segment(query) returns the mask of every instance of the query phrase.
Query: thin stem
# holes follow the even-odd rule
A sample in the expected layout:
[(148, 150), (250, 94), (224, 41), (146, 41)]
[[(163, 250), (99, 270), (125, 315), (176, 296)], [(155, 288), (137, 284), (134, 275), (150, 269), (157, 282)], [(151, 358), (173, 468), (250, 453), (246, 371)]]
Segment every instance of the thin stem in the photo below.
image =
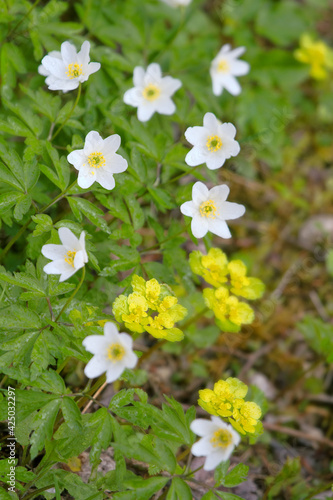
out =
[(25, 231), (29, 225), (31, 221), (31, 216), (29, 219), (21, 228), (16, 234), (9, 242), (3, 250), (1, 254), (0, 255), (0, 262), (8, 252), (10, 249), (14, 244), (20, 237)]
[(43, 207), (42, 208), (38, 213), (41, 214), (43, 213), (54, 204), (64, 197), (72, 187), (74, 187), (77, 182), (77, 179), (75, 179), (75, 181), (71, 184), (64, 190), (55, 198), (47, 205)]
[(81, 279), (77, 287), (68, 299), (65, 304), (62, 308), (55, 321), (56, 322), (58, 321), (62, 314), (66, 309), (79, 290), (81, 286), (83, 283), (85, 276), (85, 267), (83, 267)]
[(107, 382), (106, 380), (103, 384), (96, 392), (91, 398), (87, 405), (85, 407), (82, 412), (82, 414), (86, 413), (89, 408), (93, 403), (94, 401), (101, 392), (103, 391), (107, 384)]
[(29, 10), (21, 19), (14, 27), (9, 33), (7, 36), (7, 38), (11, 37), (12, 35), (26, 18), (29, 16), (33, 9), (37, 6), (40, 1), (41, 0), (36, 0), (34, 4), (33, 4)]
[(52, 135), (51, 140), (51, 141), (55, 139), (55, 138), (59, 133), (68, 121), (72, 115), (79, 101), (81, 93), (81, 81), (79, 84), (77, 96), (75, 101), (74, 102), (72, 107), (65, 120), (55, 133)]

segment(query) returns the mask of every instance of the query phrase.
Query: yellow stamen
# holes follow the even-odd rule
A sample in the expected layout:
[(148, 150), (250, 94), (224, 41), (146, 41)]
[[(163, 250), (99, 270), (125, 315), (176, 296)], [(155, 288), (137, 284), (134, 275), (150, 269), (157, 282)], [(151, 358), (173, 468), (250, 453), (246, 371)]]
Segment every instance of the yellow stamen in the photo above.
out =
[(152, 101), (156, 100), (159, 96), (161, 92), (159, 87), (158, 86), (153, 84), (148, 84), (143, 90), (142, 94), (144, 98), (150, 101)]
[(201, 204), (199, 208), (201, 216), (210, 218), (215, 219), (217, 214), (217, 208), (213, 200), (207, 200)]
[(123, 358), (125, 354), (125, 350), (123, 346), (122, 345), (118, 343), (113, 343), (115, 344), (111, 344), (108, 349), (108, 357), (112, 362), (119, 361)]
[(210, 441), (211, 442), (213, 447), (220, 447), (224, 448), (232, 444), (232, 437), (231, 433), (227, 430), (223, 429), (218, 429), (213, 435), (213, 436)]
[(106, 162), (104, 157), (102, 153), (98, 152), (92, 152), (88, 157), (88, 162), (91, 168), (99, 168), (105, 165)]
[(64, 259), (66, 263), (67, 263), (73, 267), (74, 269), (74, 260), (76, 253), (75, 249), (74, 251), (68, 251)]
[(79, 77), (83, 72), (82, 68), (82, 64), (74, 63), (70, 63), (67, 68), (66, 75), (71, 79), (73, 79)]
[(216, 136), (209, 136), (206, 142), (206, 145), (209, 151), (211, 152), (215, 152), (219, 150), (222, 146), (222, 141), (220, 137), (215, 135)]
[(230, 66), (227, 60), (222, 60), (218, 63), (217, 70), (220, 72), (226, 73), (229, 72), (230, 68)]

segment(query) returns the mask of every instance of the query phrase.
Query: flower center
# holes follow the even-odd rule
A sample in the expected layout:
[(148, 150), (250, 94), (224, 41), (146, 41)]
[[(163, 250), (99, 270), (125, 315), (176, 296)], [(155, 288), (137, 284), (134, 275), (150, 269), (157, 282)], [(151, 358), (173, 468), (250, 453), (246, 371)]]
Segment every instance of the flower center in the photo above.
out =
[(223, 429), (218, 429), (213, 435), (213, 436), (210, 441), (211, 442), (213, 447), (220, 447), (224, 448), (232, 444), (232, 437), (231, 433), (227, 430)]
[(108, 349), (108, 357), (112, 362), (119, 361), (123, 358), (125, 354), (125, 350), (123, 346), (122, 345), (118, 343), (113, 343), (115, 344), (111, 344)]
[(222, 146), (222, 141), (219, 136), (214, 135), (216, 136), (211, 136), (207, 138), (206, 145), (207, 147), (210, 152), (215, 152), (219, 150)]
[(92, 152), (88, 157), (88, 162), (91, 168), (99, 168), (105, 165), (106, 162), (104, 157), (102, 153), (98, 152)]
[(200, 205), (199, 210), (202, 217), (206, 217), (214, 219), (216, 218), (216, 214), (217, 208), (213, 200), (207, 200)]
[(73, 79), (79, 77), (83, 72), (82, 68), (82, 64), (74, 63), (70, 63), (67, 68), (66, 75), (71, 79)]
[(144, 98), (150, 101), (152, 101), (156, 100), (159, 96), (161, 92), (159, 87), (158, 86), (153, 84), (148, 84), (143, 90), (142, 94)]
[(222, 60), (218, 63), (217, 70), (220, 72), (226, 73), (229, 72), (230, 68), (230, 66), (227, 60)]
[(74, 260), (76, 253), (75, 249), (74, 251), (68, 251), (64, 258), (65, 262), (72, 266), (74, 269)]

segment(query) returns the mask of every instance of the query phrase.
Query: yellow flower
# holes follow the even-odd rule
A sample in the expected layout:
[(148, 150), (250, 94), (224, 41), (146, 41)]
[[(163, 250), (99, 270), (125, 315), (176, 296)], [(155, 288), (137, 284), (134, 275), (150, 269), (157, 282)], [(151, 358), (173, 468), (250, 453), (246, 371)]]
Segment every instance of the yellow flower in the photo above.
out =
[(255, 428), (262, 413), (260, 407), (256, 403), (252, 402), (244, 402), (239, 409), (235, 408), (232, 415), (235, 422), (230, 419), (229, 420), (235, 429), (244, 434), (247, 432), (250, 433), (255, 433)]
[(294, 55), (297, 60), (303, 63), (310, 64), (310, 75), (316, 79), (325, 79), (327, 76), (327, 69), (333, 69), (333, 52), (324, 42), (320, 41), (315, 42), (308, 34), (302, 34), (300, 41), (300, 48), (295, 51)]
[(190, 266), (193, 272), (203, 277), (206, 282), (216, 287), (218, 287), (227, 281), (226, 276), (228, 272), (227, 266), (228, 262), (226, 255), (219, 248), (211, 248), (206, 256), (198, 251), (191, 252), (189, 260)]
[(247, 272), (246, 265), (240, 260), (232, 260), (228, 265), (228, 270), (230, 274), (230, 280), (231, 286), (230, 291), (236, 295), (241, 296), (248, 299), (253, 300), (261, 297), (265, 289), (263, 282), (259, 279), (246, 276)]
[[(248, 304), (241, 302), (234, 295), (230, 296), (228, 289), (224, 287), (221, 287), (215, 290), (211, 289), (204, 289), (203, 293), (207, 306), (212, 309), (216, 318), (222, 322), (229, 321), (238, 327), (243, 324), (248, 324), (252, 322), (254, 318), (254, 313), (252, 309)], [(227, 323), (220, 327), (228, 329)]]

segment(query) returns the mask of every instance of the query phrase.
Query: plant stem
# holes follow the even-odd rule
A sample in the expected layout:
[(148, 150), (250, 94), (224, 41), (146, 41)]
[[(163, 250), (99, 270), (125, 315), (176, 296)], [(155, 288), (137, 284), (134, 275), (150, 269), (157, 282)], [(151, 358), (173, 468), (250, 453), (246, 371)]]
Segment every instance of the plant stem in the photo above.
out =
[(74, 291), (68, 299), (65, 304), (62, 308), (55, 321), (56, 322), (58, 321), (62, 314), (68, 306), (79, 290), (81, 286), (83, 283), (85, 276), (85, 267), (83, 267), (81, 279), (78, 285)]
[(107, 382), (106, 380), (103, 384), (96, 392), (91, 398), (87, 405), (85, 407), (82, 412), (82, 414), (86, 413), (89, 408), (93, 403), (93, 402), (99, 394), (103, 391), (107, 384)]
[(12, 35), (26, 18), (29, 16), (33, 9), (37, 6), (40, 1), (41, 0), (36, 0), (34, 4), (33, 4), (29, 10), (21, 19), (14, 27), (9, 33), (7, 36), (7, 38), (11, 37)]
[(42, 207), (42, 209), (38, 211), (38, 214), (42, 214), (43, 213), (54, 204), (64, 197), (71, 188), (74, 187), (77, 182), (77, 179), (75, 179), (75, 181), (71, 184), (64, 190), (46, 206)]
[(77, 96), (75, 101), (74, 102), (72, 107), (65, 120), (54, 134), (52, 135), (51, 140), (51, 141), (55, 139), (55, 138), (59, 133), (68, 121), (72, 115), (79, 101), (81, 93), (81, 81), (79, 84)]
[(20, 237), (25, 231), (29, 225), (31, 221), (31, 216), (29, 219), (21, 228), (16, 234), (9, 242), (3, 250), (1, 254), (0, 255), (0, 262), (3, 258), (14, 244)]

